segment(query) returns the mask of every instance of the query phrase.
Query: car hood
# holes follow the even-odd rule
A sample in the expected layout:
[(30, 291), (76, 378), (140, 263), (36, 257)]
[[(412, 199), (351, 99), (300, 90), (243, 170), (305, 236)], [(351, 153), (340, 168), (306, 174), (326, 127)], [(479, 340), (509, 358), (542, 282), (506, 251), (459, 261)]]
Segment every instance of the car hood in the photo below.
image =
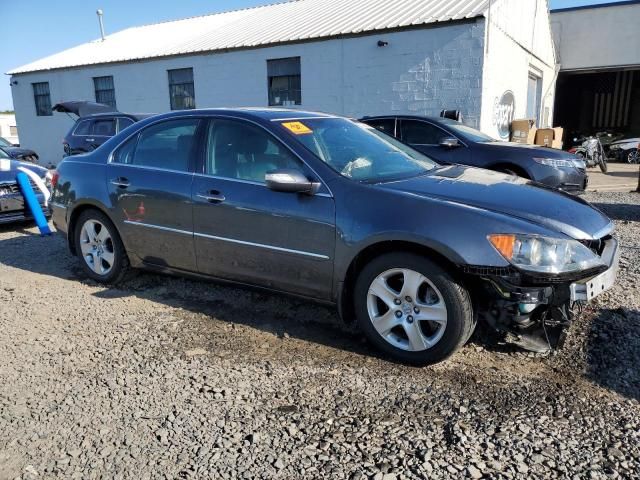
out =
[(11, 159), (0, 159), (0, 183), (11, 182), (15, 182), (16, 176), (19, 167), (23, 167), (33, 171), (41, 177), (45, 176), (48, 170), (46, 168), (33, 164), (34, 163), (23, 162)]
[(20, 157), (36, 155), (34, 151), (32, 150), (20, 147), (2, 147), (2, 150), (6, 152), (10, 156), (13, 158), (20, 158)]
[(510, 142), (494, 141), (496, 142), (479, 142), (476, 145), (485, 150), (500, 158), (508, 156), (513, 156), (514, 154), (526, 156), (530, 158), (535, 157), (560, 159), (575, 158), (575, 155), (561, 150), (547, 147), (543, 147), (535, 145), (521, 144)]
[(506, 215), (530, 222), (562, 233), (573, 238), (582, 240), (600, 238), (610, 232), (613, 227), (611, 219), (582, 199), (557, 190), (534, 183), (523, 178), (482, 169), (455, 165), (436, 168), (425, 175), (404, 180), (379, 184), (379, 187), (425, 198), (433, 198), (457, 203)]

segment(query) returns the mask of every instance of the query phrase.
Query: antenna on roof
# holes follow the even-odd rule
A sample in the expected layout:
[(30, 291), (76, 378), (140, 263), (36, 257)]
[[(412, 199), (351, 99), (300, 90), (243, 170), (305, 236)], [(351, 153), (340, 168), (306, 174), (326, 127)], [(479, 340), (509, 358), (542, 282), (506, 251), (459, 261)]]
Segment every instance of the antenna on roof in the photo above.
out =
[(98, 17), (99, 24), (101, 36), (101, 40), (104, 41), (105, 39), (105, 35), (103, 21), (103, 13), (102, 9), (97, 9), (96, 13)]

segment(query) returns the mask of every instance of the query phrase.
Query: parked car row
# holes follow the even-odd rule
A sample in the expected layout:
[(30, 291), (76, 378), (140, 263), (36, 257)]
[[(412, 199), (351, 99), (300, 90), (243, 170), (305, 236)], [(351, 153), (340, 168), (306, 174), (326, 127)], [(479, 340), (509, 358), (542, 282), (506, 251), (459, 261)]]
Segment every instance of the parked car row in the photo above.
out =
[[(106, 284), (118, 283), (131, 267), (221, 280), (295, 295), (335, 305), (346, 322), (355, 319), (371, 343), (398, 360), (421, 365), (446, 359), (468, 340), (480, 318), (509, 340), (533, 351), (546, 351), (560, 343), (572, 318), (571, 304), (592, 299), (614, 285), (619, 251), (610, 219), (583, 200), (540, 182), (577, 191), (587, 183), (584, 169), (574, 157), (544, 149), (504, 146), (461, 124), (440, 119), (405, 117), (364, 118), (362, 122), (320, 113), (272, 109), (214, 109), (173, 112), (146, 118), (118, 131), (97, 149), (61, 162), (52, 180), (52, 220), (89, 277)], [(491, 167), (495, 172), (460, 163)]]

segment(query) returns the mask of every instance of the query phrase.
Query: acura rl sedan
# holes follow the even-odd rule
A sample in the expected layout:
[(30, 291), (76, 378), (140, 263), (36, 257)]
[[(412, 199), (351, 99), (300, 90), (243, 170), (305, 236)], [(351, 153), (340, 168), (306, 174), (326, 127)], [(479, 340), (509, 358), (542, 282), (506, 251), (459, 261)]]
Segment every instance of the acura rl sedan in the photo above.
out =
[(286, 293), (336, 305), (345, 321), (355, 319), (370, 342), (399, 361), (421, 365), (442, 361), (469, 339), (479, 318), (507, 339), (532, 350), (545, 351), (558, 345), (572, 319), (571, 302), (590, 300), (614, 284), (619, 250), (610, 220), (590, 204), (556, 190), (541, 188), (520, 177), (457, 165), (442, 165), (376, 129), (345, 118), (316, 113), (270, 109), (215, 109), (171, 112), (146, 119), (111, 138), (93, 152), (64, 159), (57, 171), (51, 205), (54, 222), (89, 277), (106, 284), (118, 283), (130, 267), (216, 279)]
[(442, 163), (456, 163), (489, 169), (520, 176), (548, 186), (576, 193), (583, 192), (587, 185), (588, 179), (584, 159), (568, 152), (552, 148), (499, 141), (475, 129), (454, 120), (443, 118), (412, 116), (384, 116), (380, 117), (366, 117), (360, 120), (401, 140), (417, 150)]

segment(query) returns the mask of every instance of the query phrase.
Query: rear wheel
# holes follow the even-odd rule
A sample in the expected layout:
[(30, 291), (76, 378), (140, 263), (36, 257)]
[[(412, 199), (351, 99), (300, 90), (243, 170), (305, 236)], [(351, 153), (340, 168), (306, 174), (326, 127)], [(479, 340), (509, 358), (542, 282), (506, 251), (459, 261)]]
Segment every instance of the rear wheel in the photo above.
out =
[(104, 213), (96, 210), (88, 210), (81, 213), (77, 221), (75, 231), (75, 239), (76, 251), (81, 261), (82, 268), (89, 277), (101, 283), (110, 284), (117, 283), (123, 279), (129, 266), (128, 259), (122, 242), (114, 225)]
[(428, 365), (444, 360), (462, 346), (469, 338), (475, 325), (468, 292), (437, 264), (422, 256), (406, 253), (391, 253), (378, 257), (365, 266), (356, 281), (354, 302), (359, 325), (371, 343), (397, 360), (416, 365)]

